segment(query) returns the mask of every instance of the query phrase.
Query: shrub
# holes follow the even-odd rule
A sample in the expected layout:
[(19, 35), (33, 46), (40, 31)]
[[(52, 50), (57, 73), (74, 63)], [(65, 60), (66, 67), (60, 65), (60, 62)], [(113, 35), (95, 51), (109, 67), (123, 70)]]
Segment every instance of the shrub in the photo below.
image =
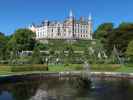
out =
[(133, 67), (133, 63), (128, 63), (130, 64), (126, 64), (126, 67)]
[(75, 70), (83, 70), (83, 67), (82, 66), (79, 66), (75, 67)]
[(12, 72), (19, 72), (32, 71), (47, 71), (48, 70), (48, 66), (46, 65), (29, 65), (21, 66), (23, 65), (17, 66), (19, 65), (15, 66), (12, 66), (11, 69)]
[(68, 68), (74, 70), (83, 70), (83, 65), (81, 64), (69, 64), (69, 66), (65, 66)]
[(114, 71), (120, 68), (122, 66), (118, 64), (92, 64), (91, 70), (105, 71)]

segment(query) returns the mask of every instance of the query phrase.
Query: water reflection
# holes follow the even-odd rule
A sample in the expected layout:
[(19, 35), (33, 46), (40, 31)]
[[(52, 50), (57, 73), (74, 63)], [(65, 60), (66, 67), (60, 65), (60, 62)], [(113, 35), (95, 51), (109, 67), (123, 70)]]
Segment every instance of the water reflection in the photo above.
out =
[(109, 80), (99, 79), (93, 80), (92, 84), (91, 85), (89, 81), (82, 80), (84, 79), (74, 78), (61, 78), (63, 79), (54, 78), (44, 79), (46, 78), (42, 79), (38, 79), (21, 81), (22, 82), (8, 83), (4, 82), (6, 83), (0, 85), (0, 100), (133, 100), (133, 94), (132, 96), (133, 90), (133, 81), (129, 80)]
[(132, 96), (133, 90), (133, 85), (131, 80), (115, 80), (111, 81), (110, 79), (110, 81), (104, 80), (100, 81), (98, 81), (95, 83), (96, 89), (95, 87), (95, 91), (93, 95), (95, 96), (96, 100), (133, 100), (133, 94)]

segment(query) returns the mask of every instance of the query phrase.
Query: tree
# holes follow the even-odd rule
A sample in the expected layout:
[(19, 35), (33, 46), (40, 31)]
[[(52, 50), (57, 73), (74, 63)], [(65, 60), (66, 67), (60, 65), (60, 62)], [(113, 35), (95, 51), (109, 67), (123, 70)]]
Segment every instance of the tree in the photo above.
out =
[(74, 51), (72, 47), (73, 46), (68, 46), (66, 49), (68, 53), (67, 54), (67, 59), (66, 57), (67, 63), (74, 63), (75, 57), (74, 58), (75, 54), (74, 56)]
[(3, 33), (0, 32), (0, 49), (1, 49), (5, 46), (6, 42), (6, 38)]
[(103, 40), (107, 37), (108, 33), (108, 32), (112, 31), (114, 26), (113, 27), (113, 23), (104, 23), (100, 25), (94, 33), (94, 38), (99, 39), (102, 41)]
[(133, 40), (131, 41), (129, 42), (131, 43), (129, 43), (126, 51), (126, 55), (129, 57), (133, 58)]
[(47, 48), (45, 44), (38, 42), (36, 42), (36, 47), (37, 47), (41, 50), (46, 50)]
[(118, 51), (118, 52), (122, 53), (123, 56), (129, 43), (133, 38), (133, 23), (123, 23), (119, 25), (119, 27), (110, 32), (107, 37), (106, 43), (105, 43), (107, 51), (108, 51), (108, 53), (112, 51), (114, 46), (116, 46), (116, 47)]
[(112, 32), (114, 28), (114, 27), (113, 23), (104, 23), (100, 25), (94, 33), (94, 38), (99, 40), (102, 44), (104, 49), (105, 49), (109, 48), (107, 46), (107, 39), (111, 31)]
[(32, 64), (42, 64), (43, 63), (42, 60), (41, 54), (39, 48), (34, 48), (31, 60)]
[(4, 33), (2, 32), (0, 32), (0, 35), (4, 35)]
[(18, 52), (19, 51), (23, 51), (24, 49), (24, 51), (29, 50), (33, 50), (35, 43), (35, 41), (34, 36), (35, 38), (35, 33), (30, 30), (26, 29), (20, 29), (16, 30), (8, 44), (8, 48), (12, 50), (14, 49), (12, 48), (16, 48)]
[(5, 34), (0, 32), (0, 59), (5, 59), (5, 52), (7, 41), (6, 36), (4, 35)]

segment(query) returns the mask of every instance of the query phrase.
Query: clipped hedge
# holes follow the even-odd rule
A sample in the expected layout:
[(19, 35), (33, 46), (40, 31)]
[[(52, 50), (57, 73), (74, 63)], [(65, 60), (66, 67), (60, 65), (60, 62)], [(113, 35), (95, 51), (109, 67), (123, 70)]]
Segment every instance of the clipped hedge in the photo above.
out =
[(115, 71), (122, 67), (121, 65), (117, 64), (92, 64), (91, 66), (91, 70), (100, 71)]
[(17, 65), (11, 67), (11, 72), (19, 72), (32, 71), (48, 71), (48, 66), (46, 65), (41, 65), (37, 64), (39, 65), (19, 65), (15, 66)]
[(133, 63), (128, 63), (130, 64), (125, 64), (126, 67), (132, 67), (133, 69)]
[(64, 67), (66, 70), (70, 70), (77, 71), (83, 70), (83, 65), (81, 64), (65, 64)]

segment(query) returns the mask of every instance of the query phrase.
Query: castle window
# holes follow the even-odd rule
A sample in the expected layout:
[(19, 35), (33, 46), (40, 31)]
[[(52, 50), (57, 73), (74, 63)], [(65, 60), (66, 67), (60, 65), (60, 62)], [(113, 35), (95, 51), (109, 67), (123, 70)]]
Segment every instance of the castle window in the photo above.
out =
[(52, 34), (53, 32), (53, 27), (52, 29)]
[(58, 32), (57, 35), (60, 36), (61, 35), (60, 32), (60, 28), (58, 28)]

